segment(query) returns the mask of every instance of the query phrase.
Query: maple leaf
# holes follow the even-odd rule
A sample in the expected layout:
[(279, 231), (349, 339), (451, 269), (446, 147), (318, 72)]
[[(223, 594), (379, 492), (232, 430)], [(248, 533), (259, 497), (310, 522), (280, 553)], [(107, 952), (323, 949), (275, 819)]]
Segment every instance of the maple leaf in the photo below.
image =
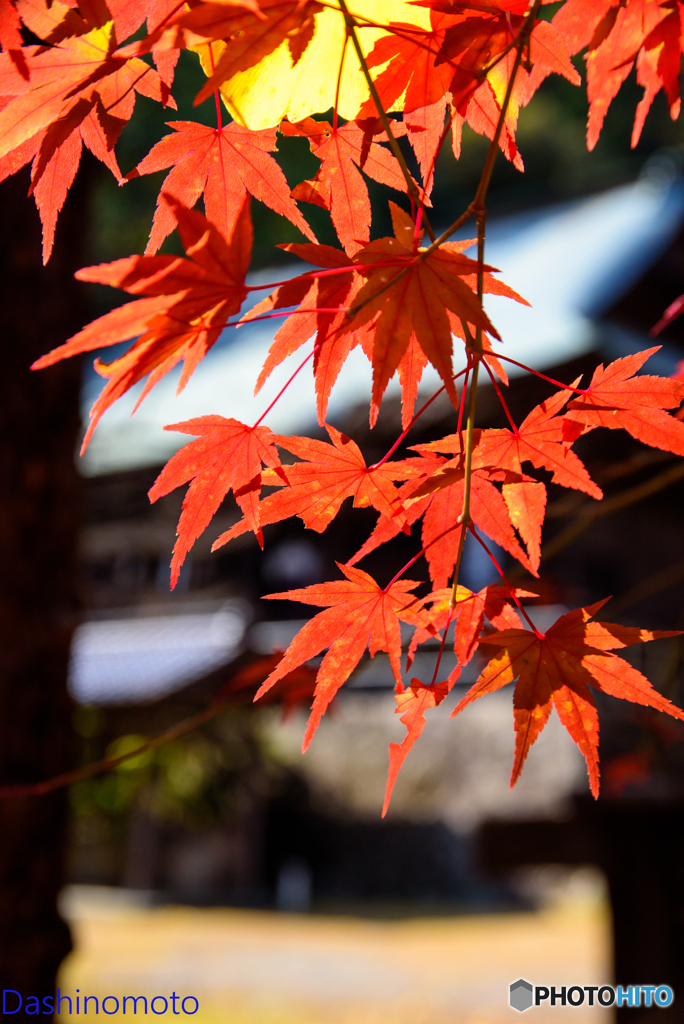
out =
[(389, 768), (382, 812), (383, 819), (388, 811), (394, 786), (400, 770), (408, 754), (421, 734), (426, 723), (425, 716), (426, 711), (439, 705), (447, 695), (453, 683), (443, 682), (427, 685), (416, 678), (412, 678), (410, 688), (406, 689), (398, 682), (395, 697), (397, 704), (395, 713), (401, 715), (400, 721), (406, 726), (407, 734), (401, 743), (391, 742), (389, 748)]
[[(354, 564), (378, 547), (394, 537), (424, 516), (421, 539), (433, 584), (436, 589), (446, 587), (455, 564), (463, 527), (458, 523), (464, 506), (465, 475), (463, 466), (444, 468), (450, 464), (440, 458), (424, 456), (420, 459), (403, 459), (403, 464), (414, 468), (414, 477), (399, 489), (400, 510), (391, 517), (381, 515), (371, 536), (348, 563)], [(515, 536), (504, 499), (485, 471), (476, 470), (472, 473), (471, 488), (471, 516), (476, 526), (521, 562), (526, 569), (536, 574)], [(416, 477), (425, 481), (416, 483)]]
[[(276, 126), (286, 116), (292, 123), (336, 107), (339, 116), (347, 121), (354, 120), (369, 92), (367, 83), (352, 46), (348, 44), (344, 19), (339, 8), (321, 5), (321, 10), (314, 14), (315, 30), (299, 60), (295, 62), (286, 40), (254, 66), (233, 76), (219, 87), (228, 108), (236, 119), (252, 128)], [(429, 13), (402, 0), (364, 0), (359, 22), (358, 40), (363, 53), (368, 54), (378, 38), (388, 34), (387, 23), (392, 20), (401, 20), (425, 27), (429, 27)], [(212, 75), (209, 44), (199, 50), (205, 75)], [(223, 45), (220, 41), (211, 44), (215, 64)], [(371, 116), (378, 116), (375, 108)]]
[(198, 439), (186, 445), (173, 455), (161, 472), (149, 492), (150, 501), (154, 502), (182, 485), (191, 481), (183, 502), (171, 564), (171, 589), (175, 586), (185, 558), (195, 541), (208, 525), (224, 498), (231, 490), (249, 525), (263, 546), (263, 540), (259, 524), (259, 498), (262, 463), (271, 468), (280, 467), (280, 461), (275, 445), (275, 435), (265, 426), (250, 427), (236, 420), (214, 415), (169, 425), (165, 429), (198, 435)]
[[(313, 366), (319, 424), (324, 424), (329, 397), (340, 370), (351, 350), (360, 344), (371, 363), (374, 355), (375, 320), (371, 319), (351, 328), (347, 314), (364, 286), (362, 251), (352, 258), (329, 246), (292, 243), (280, 247), (311, 263), (336, 272), (319, 276), (310, 272), (289, 280), (260, 302), (242, 318), (246, 322), (273, 310), (297, 306), (296, 312), (278, 329), (257, 382), (255, 392), (259, 391), (273, 369), (315, 335)], [(420, 346), (415, 332), (411, 332), (407, 347), (397, 366), (402, 388), (402, 419), (404, 429), (412, 417), (419, 382), (428, 360)], [(485, 271), (483, 282), (484, 292), (508, 296), (524, 304), (529, 304), (511, 288)], [(466, 288), (473, 290), (477, 287), (476, 263), (464, 257), (462, 281)], [(413, 221), (391, 204), (398, 231), (406, 227), (405, 238), (413, 237)], [(486, 362), (505, 380), (505, 375), (499, 363), (488, 351), (490, 344), (485, 335), (483, 342)], [(457, 256), (475, 243), (472, 239), (448, 244), (448, 252)], [(463, 328), (455, 315), (447, 311), (449, 330), (464, 337)], [(375, 422), (379, 405), (371, 404), (371, 423)]]
[(590, 621), (606, 600), (562, 615), (544, 635), (524, 629), (509, 629), (489, 634), (480, 645), (497, 651), (476, 682), (455, 708), (454, 716), (479, 697), (495, 691), (517, 679), (513, 702), (516, 740), (511, 786), (517, 781), (530, 748), (546, 724), (553, 707), (585, 758), (592, 792), (596, 798), (599, 792), (598, 717), (590, 686), (605, 693), (665, 712), (684, 721), (684, 712), (656, 691), (642, 674), (623, 659), (611, 652), (616, 649), (662, 637), (681, 635), (681, 631), (650, 631), (608, 623)]
[(684, 383), (675, 379), (645, 375), (633, 376), (659, 347), (655, 347), (617, 360), (605, 367), (601, 365), (595, 370), (589, 387), (570, 401), (565, 416), (569, 426), (581, 424), (589, 428), (601, 426), (613, 429), (624, 429), (642, 443), (684, 456), (684, 424), (663, 410), (678, 407), (684, 398)]
[[(453, 649), (460, 667), (465, 666), (472, 658), (478, 647), (486, 618), (496, 629), (515, 628), (522, 625), (517, 613), (511, 605), (513, 598), (508, 588), (500, 585), (490, 585), (474, 593), (460, 583), (456, 589), (456, 604), (451, 608), (452, 588), (443, 588), (435, 591), (422, 600), (425, 606), (431, 605), (428, 613), (429, 627), (417, 629), (410, 643), (407, 658), (407, 668), (411, 668), (418, 646), (436, 638), (434, 634), (448, 626), (453, 628)], [(519, 598), (537, 596), (529, 591), (517, 589), (513, 592)], [(448, 682), (455, 681), (457, 677), (450, 676)]]
[[(474, 130), (493, 138), (514, 57), (512, 45), (525, 20), (509, 7), (456, 5), (424, 3), (431, 10), (431, 31), (419, 32), (410, 24), (390, 23), (393, 34), (379, 39), (368, 58), (369, 67), (381, 67), (374, 84), (386, 109), (394, 109), (399, 102), (409, 122), (430, 131), (427, 110), (432, 110), (437, 120), (424, 143), (427, 150), (420, 163), (425, 181), (443, 130), (443, 106), (436, 105), (449, 97), (453, 105), (459, 139), (462, 120), (466, 120)], [(571, 62), (564, 37), (545, 21), (534, 24), (529, 42), (529, 57), (542, 81), (551, 72), (561, 74), (576, 85), (582, 81)], [(537, 83), (524, 70), (519, 69), (500, 144), (504, 154), (522, 169), (514, 138), (518, 104), (530, 100)], [(362, 105), (360, 116), (368, 116), (373, 112), (371, 100)]]
[[(509, 603), (513, 599), (507, 587), (490, 585), (476, 594), (459, 584), (457, 591), (455, 607), (451, 608), (452, 588), (434, 592), (423, 600), (423, 604), (431, 603), (429, 614), (429, 627), (418, 627), (410, 644), (407, 659), (407, 669), (411, 667), (417, 645), (436, 638), (436, 632), (448, 626), (454, 626), (454, 651), (459, 662), (445, 681), (428, 685), (414, 677), (408, 690), (397, 682), (395, 699), (397, 703), (396, 714), (401, 714), (401, 721), (407, 729), (407, 735), (400, 744), (390, 742), (390, 762), (382, 815), (384, 817), (388, 809), (394, 785), (405, 759), (424, 728), (426, 711), (440, 704), (458, 680), (463, 666), (471, 659), (477, 648), (485, 617), (498, 629), (521, 627), (520, 619)], [(517, 597), (536, 596), (525, 591), (516, 590)]]
[[(259, 505), (259, 523), (263, 526), (299, 515), (307, 528), (323, 532), (338, 512), (343, 501), (352, 495), (355, 507), (372, 507), (389, 516), (400, 510), (399, 496), (393, 482), (414, 475), (414, 468), (401, 462), (387, 462), (382, 465), (367, 467), (361, 451), (353, 440), (326, 423), (332, 444), (303, 437), (290, 437), (275, 435), (276, 443), (302, 460), (292, 465), (282, 467), (277, 476), (271, 475), (264, 481), (283, 488), (279, 491), (269, 495)], [(252, 528), (245, 518), (219, 537), (213, 546), (214, 550)]]
[[(367, 59), (368, 68), (383, 68), (374, 78), (375, 87), (385, 110), (395, 110), (399, 100), (403, 97), (402, 109), (406, 115), (418, 109), (431, 106), (448, 95), (456, 66), (451, 61), (445, 62), (442, 54), (445, 32), (456, 20), (448, 15), (432, 13), (430, 30), (417, 31), (414, 24), (390, 22), (391, 33), (380, 38), (375, 44)], [(373, 99), (368, 99), (361, 108), (360, 117), (374, 116), (376, 110)]]
[[(504, 73), (507, 81), (512, 71), (512, 63), (507, 57), (514, 58), (512, 47), (526, 21), (523, 15), (500, 9), (479, 17), (463, 16), (461, 21), (447, 29), (440, 53), (440, 61), (450, 60), (455, 68), (450, 85), (453, 102), (460, 113), (465, 114), (468, 103), (489, 67), (493, 71), (492, 84), (500, 77), (504, 64), (511, 64)], [(529, 64), (542, 68), (547, 73), (556, 72), (575, 84), (579, 84), (581, 80), (571, 61), (563, 36), (546, 22), (536, 22), (532, 28), (529, 41)], [(522, 87), (525, 72), (515, 84)]]
[[(23, 42), (21, 31), (21, 20), (14, 4), (9, 0), (0, 0), (0, 46), (5, 51), (9, 51), (16, 65), (17, 59), (21, 60), (20, 54)], [(20, 73), (25, 72), (25, 64), (23, 68), (19, 67)]]
[(136, 256), (77, 271), (78, 280), (103, 283), (146, 297), (119, 307), (94, 321), (62, 345), (36, 361), (31, 368), (40, 369), (77, 354), (111, 345), (138, 336), (126, 353), (108, 365), (96, 360), (95, 370), (109, 380), (90, 411), (91, 422), (83, 444), (84, 451), (101, 416), (114, 401), (145, 376), (150, 374), (136, 407), (155, 384), (181, 360), (185, 362), (177, 389), (182, 390), (193, 371), (224, 329), (227, 317), (237, 312), (246, 294), (244, 280), (251, 254), (252, 229), (247, 198), (229, 244), (199, 211), (189, 210), (171, 196), (164, 198), (173, 208), (188, 258), (170, 256)]
[(219, 57), (206, 83), (197, 95), (195, 103), (199, 103), (208, 97), (226, 80), (257, 65), (283, 43), (287, 42), (292, 62), (296, 66), (313, 37), (315, 29), (314, 15), (323, 9), (315, 0), (260, 0), (259, 4), (246, 0), (224, 0), (224, 2), (204, 2), (189, 10), (183, 10), (146, 38), (123, 49), (121, 53), (138, 54), (157, 49), (197, 46), (207, 42), (219, 41), (212, 52)]
[(530, 563), (535, 572), (538, 572), (541, 558), (541, 544), (542, 528), (546, 506), (546, 486), (540, 482), (526, 479), (520, 481), (504, 482), (502, 486), (502, 494), (507, 507), (512, 524), (519, 532), (526, 546)]
[[(378, 120), (350, 122), (336, 129), (326, 121), (318, 121), (308, 118), (296, 124), (283, 121), (280, 128), (284, 135), (296, 135), (308, 138), (311, 150), (322, 163), (313, 181), (302, 182), (291, 192), (294, 198), (316, 203), (330, 210), (332, 221), (341, 244), (347, 252), (353, 253), (370, 238), (371, 207), (367, 188), (359, 168), (376, 181), (403, 192), (406, 192), (406, 183), (396, 158), (374, 140), (387, 141), (387, 136)], [(405, 134), (407, 128), (401, 123), (393, 122), (392, 129), (394, 137)]]
[(334, 274), (317, 276), (307, 273), (285, 283), (251, 309), (242, 319), (246, 322), (273, 310), (297, 306), (296, 315), (290, 316), (277, 331), (255, 387), (255, 394), (259, 391), (274, 369), (288, 356), (298, 349), (315, 334), (313, 369), (319, 425), (324, 425), (330, 393), (342, 366), (349, 353), (361, 340), (367, 329), (342, 335), (339, 329), (344, 325), (347, 307), (362, 286), (363, 280), (346, 254), (330, 246), (290, 243), (279, 247), (299, 256), (308, 262), (339, 272)]
[[(591, 479), (582, 462), (569, 446), (581, 432), (579, 425), (568, 421), (571, 417), (556, 415), (573, 393), (566, 389), (557, 393), (533, 409), (516, 431), (505, 429), (487, 429), (475, 432), (476, 442), (473, 455), (473, 466), (477, 468), (492, 468), (522, 475), (522, 464), (529, 461), (537, 468), (544, 468), (552, 473), (553, 482), (565, 487), (581, 490), (600, 500), (602, 492)], [(462, 434), (454, 434), (437, 441), (415, 447), (422, 452), (452, 452), (457, 458), (439, 469), (432, 482), (426, 481), (425, 489), (448, 485), (454, 472), (460, 472), (464, 449)], [(537, 536), (534, 515), (530, 521), (529, 538)], [(537, 502), (541, 501), (541, 492), (537, 492)]]
[[(466, 73), (461, 84), (465, 85), (456, 101), (453, 96), (454, 77), (460, 74), (458, 61), (445, 58), (443, 50), (447, 30), (455, 24), (455, 19), (432, 11), (430, 31), (417, 32), (414, 25), (392, 23), (393, 34), (379, 38), (368, 57), (369, 66), (383, 68), (374, 80), (385, 109), (403, 109), (411, 143), (419, 161), (426, 191), (431, 187), (431, 179), (444, 128), (444, 112), (447, 99), (453, 104), (451, 118), (456, 158), (460, 157), (460, 139), (462, 126), (465, 121), (478, 133), (494, 138), (501, 108), (493, 84), (483, 79), (480, 66), (475, 74)], [(508, 111), (499, 143), (504, 154), (522, 170), (522, 165), (514, 142), (517, 94)], [(361, 107), (358, 117), (374, 116), (376, 110), (374, 101), (370, 98)], [(516, 93), (523, 94), (522, 77), (520, 85), (516, 84)], [(507, 46), (510, 42), (510, 32), (506, 24)], [(455, 27), (462, 28), (463, 20), (458, 18)]]
[(673, 120), (680, 111), (679, 74), (682, 51), (680, 13), (680, 4), (668, 0), (567, 0), (553, 18), (552, 25), (565, 39), (571, 53), (576, 53), (587, 47), (587, 91), (590, 105), (587, 132), (587, 148), (593, 149), (599, 137), (607, 110), (636, 63), (638, 83), (644, 88), (644, 95), (637, 109), (632, 137), (632, 147), (638, 142), (646, 116), (655, 96), (661, 89), (665, 90)]
[[(465, 472), (462, 466), (439, 471), (422, 484), (410, 491), (411, 484), (406, 484), (402, 494), (405, 509), (415, 502), (421, 511), (425, 508), (422, 531), (422, 542), (435, 588), (446, 586), (455, 565), (463, 527), (456, 525), (462, 512), (465, 492)], [(501, 493), (490, 480), (487, 472), (474, 470), (471, 481), (471, 515), (475, 525), (518, 560), (527, 570), (536, 575), (536, 570), (520, 546), (513, 530), (509, 512)], [(445, 526), (453, 524), (454, 528), (445, 533)]]
[[(452, 401), (457, 403), (452, 364), (452, 331), (449, 313), (473, 326), (487, 331), (498, 338), (498, 334), (484, 311), (476, 293), (462, 278), (477, 274), (478, 264), (458, 251), (458, 243), (444, 243), (432, 251), (418, 248), (413, 219), (390, 202), (395, 237), (372, 241), (353, 257), (367, 281), (356, 296), (344, 333), (352, 332), (372, 321), (374, 332), (372, 357), (373, 383), (371, 423), (375, 422), (382, 397), (414, 334), (424, 354), (438, 372)], [(496, 269), (485, 265), (484, 271)]]
[[(83, 144), (122, 181), (113, 147), (123, 128), (132, 115), (137, 93), (176, 107), (157, 71), (139, 59), (125, 61), (111, 55), (114, 44), (111, 22), (87, 32), (82, 24), (83, 34), (56, 41), (51, 46), (26, 46), (21, 53), (28, 69), (25, 77), (9, 63), (10, 55), (0, 55), (0, 90), (8, 98), (0, 114), (0, 160), (15, 156), (10, 165), (12, 173), (33, 158), (31, 186), (43, 225), (43, 262), (47, 263), (52, 250), (56, 221), (78, 168)], [(55, 33), (61, 24), (54, 14), (47, 21)]]
[(417, 600), (410, 592), (420, 583), (409, 580), (398, 580), (383, 589), (367, 574), (361, 570), (337, 563), (346, 578), (283, 593), (267, 595), (268, 599), (295, 601), (328, 607), (311, 618), (295, 637), (278, 666), (273, 670), (256, 695), (257, 700), (287, 673), (329, 648), (318, 670), (314, 699), (303, 742), (303, 750), (307, 749), (324, 713), (334, 696), (355, 669), (367, 648), (372, 658), (379, 650), (387, 652), (394, 677), (399, 682), (401, 677), (400, 662), (401, 648), (400, 621), (416, 626), (427, 625), (426, 617)]
[[(291, 197), (285, 176), (270, 153), (276, 150), (276, 129), (252, 131), (234, 122), (219, 130), (193, 122), (181, 121), (167, 123), (175, 132), (164, 137), (128, 175), (127, 180), (173, 166), (161, 189), (191, 208), (203, 194), (206, 215), (227, 238), (231, 235), (247, 192), (290, 220), (308, 237), (315, 242), (315, 237)], [(155, 211), (152, 229), (145, 252), (150, 255), (156, 252), (166, 236), (174, 229), (176, 223), (172, 208), (160, 198)]]

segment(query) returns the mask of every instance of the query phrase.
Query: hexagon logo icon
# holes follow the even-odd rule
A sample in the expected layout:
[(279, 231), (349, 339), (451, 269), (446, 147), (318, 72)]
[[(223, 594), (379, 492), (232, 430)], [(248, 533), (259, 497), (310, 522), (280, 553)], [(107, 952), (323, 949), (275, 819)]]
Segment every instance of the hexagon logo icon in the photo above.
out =
[(533, 986), (528, 982), (523, 979), (519, 979), (510, 985), (509, 994), (509, 1002), (511, 1007), (521, 1012), (525, 1011), (533, 1005)]

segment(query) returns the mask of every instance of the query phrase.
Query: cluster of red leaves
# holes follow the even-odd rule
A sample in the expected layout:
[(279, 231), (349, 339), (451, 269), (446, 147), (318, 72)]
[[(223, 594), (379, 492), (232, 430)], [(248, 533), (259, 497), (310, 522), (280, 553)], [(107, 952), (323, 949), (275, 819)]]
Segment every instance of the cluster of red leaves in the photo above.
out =
[[(139, 399), (182, 360), (179, 389), (243, 305), (251, 248), (250, 194), (290, 220), (310, 241), (283, 246), (314, 268), (281, 284), (241, 318), (283, 316), (255, 389), (287, 358), (306, 345), (312, 361), (318, 416), (331, 441), (275, 435), (265, 426), (212, 415), (167, 427), (196, 437), (172, 457), (149, 493), (152, 501), (188, 483), (172, 563), (172, 586), (192, 546), (230, 491), (244, 516), (214, 544), (215, 548), (250, 530), (263, 545), (262, 527), (297, 515), (308, 529), (324, 532), (347, 498), (379, 514), (372, 534), (335, 581), (270, 596), (324, 607), (302, 629), (283, 656), (260, 668), (258, 700), (285, 687), (314, 698), (305, 747), (335, 694), (368, 654), (387, 653), (406, 739), (392, 746), (385, 810), (400, 766), (425, 724), (425, 712), (441, 703), (477, 650), (490, 658), (477, 682), (454, 710), (516, 679), (514, 708), (517, 742), (512, 782), (554, 706), (587, 761), (592, 792), (598, 792), (598, 722), (590, 687), (684, 717), (613, 651), (663, 635), (590, 620), (600, 605), (563, 615), (545, 635), (522, 626), (521, 593), (504, 584), (473, 595), (454, 580), (467, 532), (487, 549), (486, 535), (535, 576), (539, 570), (547, 486), (530, 472), (545, 470), (555, 484), (602, 498), (572, 444), (596, 427), (623, 428), (645, 444), (684, 456), (684, 425), (675, 411), (684, 399), (684, 383), (638, 374), (650, 351), (598, 368), (587, 387), (564, 386), (511, 428), (477, 430), (463, 415), (478, 367), (485, 369), (500, 394), (508, 379), (492, 345), (500, 338), (482, 303), (488, 293), (526, 302), (495, 276), (496, 269), (464, 254), (476, 240), (448, 241), (457, 223), (436, 241), (427, 217), (437, 157), (449, 136), (457, 158), (463, 124), (488, 137), (521, 170), (515, 135), (517, 114), (551, 72), (580, 82), (572, 57), (586, 49), (590, 148), (598, 137), (607, 108), (634, 64), (645, 94), (636, 114), (633, 143), (656, 93), (664, 88), (674, 117), (678, 114), (683, 0), (566, 0), (550, 20), (540, 18), (540, 0), (417, 0), (429, 24), (410, 21), (416, 4), (404, 4), (406, 19), (383, 25), (339, 5), (348, 43), (352, 40), (370, 91), (351, 120), (281, 120), (253, 129), (235, 119), (224, 126), (217, 92), (218, 126), (176, 121), (138, 165), (122, 176), (113, 150), (140, 94), (173, 108), (173, 70), (181, 48), (210, 51), (212, 70), (196, 101), (257, 67), (281, 50), (293, 68), (303, 59), (329, 6), (310, 0), (153, 0), (143, 8), (130, 0), (0, 0), (0, 180), (31, 162), (31, 186), (44, 226), (44, 259), (50, 256), (57, 217), (75, 175), (84, 142), (121, 182), (167, 168), (145, 253), (79, 271), (80, 280), (109, 284), (140, 297), (101, 317), (35, 364), (35, 368), (124, 341), (133, 341), (125, 355), (95, 367), (108, 381), (93, 408), (86, 444), (103, 412), (132, 386), (147, 378)], [(329, 396), (347, 356), (359, 345), (372, 366), (371, 426), (394, 374), (402, 385), (403, 433), (384, 459), (368, 466), (356, 443), (325, 422)], [(456, 411), (454, 433), (391, 459), (413, 422), (418, 387), (427, 364), (433, 364)], [(355, 565), (363, 556), (421, 521), (421, 550), (384, 588)], [(458, 665), (445, 681), (401, 680), (401, 622), (415, 630), (406, 656), (410, 668), (420, 645), (452, 639)], [(306, 140), (320, 166), (315, 176), (290, 188), (274, 156), (278, 133)], [(408, 196), (409, 212), (392, 202), (393, 236), (371, 239), (371, 209), (365, 176)], [(313, 203), (328, 211), (341, 248), (318, 244), (297, 203)], [(420, 598), (403, 574), (422, 555), (426, 559), (432, 590)], [(154, 254), (176, 227), (187, 258)], [(412, 178), (396, 139), (404, 135), (413, 149), (421, 180)], [(364, 60), (358, 37), (369, 27), (380, 34)], [(320, 69), (341, 84), (347, 45), (338, 67)], [(324, 652), (314, 683), (306, 663)], [(279, 449), (298, 461), (282, 464)], [(202, 197), (205, 215), (191, 208)]]
[(673, 118), (678, 117), (680, 109), (679, 77), (682, 54), (682, 4), (677, 0), (567, 0), (554, 17), (552, 25), (562, 38), (569, 52), (573, 55), (586, 49), (587, 89), (590, 106), (587, 135), (588, 146), (592, 150), (598, 140), (607, 110), (635, 65), (638, 83), (645, 91), (637, 109), (632, 136), (632, 146), (637, 144), (648, 112), (656, 95), (663, 89)]

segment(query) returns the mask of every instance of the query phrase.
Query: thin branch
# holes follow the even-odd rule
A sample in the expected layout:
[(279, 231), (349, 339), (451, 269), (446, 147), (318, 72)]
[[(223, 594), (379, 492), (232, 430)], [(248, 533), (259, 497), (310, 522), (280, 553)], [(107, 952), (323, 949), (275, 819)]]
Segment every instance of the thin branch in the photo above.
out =
[(667, 589), (684, 580), (684, 560), (681, 560), (649, 576), (627, 590), (616, 598), (612, 599), (607, 606), (610, 616), (619, 615), (627, 609)]
[(0, 785), (0, 799), (44, 795), (115, 768), (121, 764), (182, 736), (214, 718), (225, 709), (229, 701), (228, 697), (217, 700), (201, 711), (183, 720), (134, 749), (114, 758), (107, 757), (68, 772), (62, 773), (50, 779), (34, 783), (24, 783)]

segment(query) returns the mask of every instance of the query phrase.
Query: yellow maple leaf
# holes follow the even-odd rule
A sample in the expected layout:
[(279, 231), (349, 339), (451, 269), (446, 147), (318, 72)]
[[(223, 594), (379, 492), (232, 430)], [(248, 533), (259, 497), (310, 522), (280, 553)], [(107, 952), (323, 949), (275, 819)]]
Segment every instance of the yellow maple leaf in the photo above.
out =
[[(342, 15), (329, 7), (315, 15), (316, 27), (313, 39), (294, 68), (286, 41), (257, 65), (236, 75), (222, 86), (220, 91), (232, 116), (252, 130), (275, 126), (286, 117), (295, 123), (314, 113), (327, 111), (334, 105), (339, 69), (345, 42), (345, 27)], [(382, 25), (394, 20), (429, 28), (429, 9), (413, 6), (405, 0), (357, 0), (349, 5), (352, 14), (358, 14)], [(338, 113), (347, 120), (353, 119), (370, 94), (351, 41), (347, 44), (340, 86)], [(379, 28), (365, 27), (358, 29), (359, 43), (366, 56), (377, 40), (388, 33)], [(209, 44), (196, 48), (206, 74), (210, 74)], [(212, 43), (215, 63), (219, 60), (223, 43)], [(395, 109), (402, 109), (399, 100)]]

